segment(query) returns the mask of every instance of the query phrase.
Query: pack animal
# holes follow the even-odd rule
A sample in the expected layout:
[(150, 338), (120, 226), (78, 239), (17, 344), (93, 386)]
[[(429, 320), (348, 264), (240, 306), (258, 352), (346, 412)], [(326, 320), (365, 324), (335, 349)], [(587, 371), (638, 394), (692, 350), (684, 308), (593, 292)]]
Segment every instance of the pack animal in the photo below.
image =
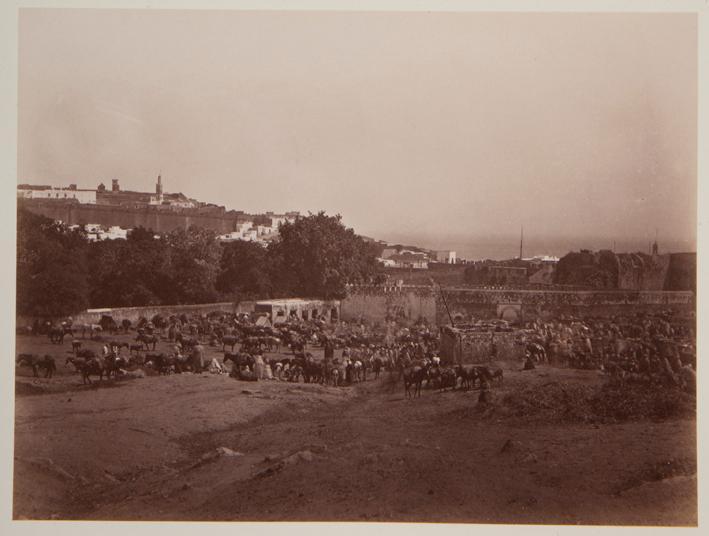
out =
[(34, 378), (35, 377), (39, 377), (39, 370), (42, 369), (45, 371), (44, 378), (51, 378), (56, 370), (56, 366), (54, 358), (49, 355), (39, 356), (31, 354), (19, 354), (16, 360), (16, 364), (18, 367), (23, 366), (27, 366), (32, 368)]

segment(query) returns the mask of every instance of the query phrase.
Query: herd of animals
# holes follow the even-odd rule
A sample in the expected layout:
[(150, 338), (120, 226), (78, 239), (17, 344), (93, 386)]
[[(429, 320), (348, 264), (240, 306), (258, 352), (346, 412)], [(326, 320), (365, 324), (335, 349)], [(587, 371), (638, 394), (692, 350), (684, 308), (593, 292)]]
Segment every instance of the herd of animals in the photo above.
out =
[[(504, 378), (502, 369), (479, 365), (467, 366), (442, 363), (438, 355), (439, 337), (437, 331), (422, 323), (409, 328), (397, 325), (371, 326), (344, 322), (329, 324), (322, 320), (291, 320), (275, 327), (254, 321), (250, 316), (217, 312), (207, 315), (157, 315), (150, 320), (142, 318), (134, 325), (126, 319), (119, 324), (109, 317), (103, 317), (98, 324), (74, 324), (70, 319), (59, 324), (39, 323), (18, 330), (18, 334), (46, 335), (54, 345), (63, 346), (67, 336), (71, 338), (71, 354), (65, 360), (65, 365), (73, 365), (84, 383), (91, 383), (92, 375), (100, 380), (115, 378), (131, 368), (139, 367), (150, 368), (161, 374), (201, 371), (210, 367), (204, 358), (204, 345), (224, 352), (222, 362), (214, 364), (220, 372), (231, 361), (231, 375), (241, 380), (252, 381), (270, 379), (292, 382), (322, 383), (338, 386), (365, 380), (370, 371), (376, 379), (384, 369), (403, 382), (407, 398), (420, 396), (422, 385), (446, 389), (479, 387), (485, 389)], [(532, 324), (529, 328), (530, 335), (525, 344), (527, 363), (551, 362), (569, 340), (581, 340), (583, 349), (576, 355), (601, 355), (599, 369), (613, 371), (619, 358), (627, 355), (627, 342), (634, 339), (628, 335), (640, 336), (647, 343), (661, 336), (687, 339), (686, 330), (665, 318), (620, 323), (598, 322), (559, 324)], [(35, 377), (51, 378), (57, 369), (54, 356), (22, 354), (17, 355), (16, 365), (30, 367)], [(134, 335), (133, 342), (106, 340), (106, 334), (116, 334)], [(324, 348), (324, 360), (316, 360), (307, 350), (309, 346)], [(103, 349), (99, 352), (83, 347), (88, 335), (89, 341), (103, 343)], [(280, 351), (283, 346), (292, 353), (287, 357), (267, 358), (265, 354)], [(612, 343), (592, 351), (594, 335)], [(161, 341), (171, 346), (172, 351), (159, 352), (155, 349)], [(334, 356), (334, 349), (343, 349), (340, 359)]]
[[(369, 373), (376, 379), (382, 371), (389, 371), (403, 381), (407, 396), (419, 396), (422, 384), (446, 389), (452, 387), (469, 388), (502, 379), (502, 370), (485, 367), (445, 366), (438, 356), (438, 333), (426, 326), (396, 327), (394, 333), (360, 325), (340, 323), (336, 329), (323, 321), (290, 321), (276, 327), (258, 325), (246, 316), (216, 314), (199, 317), (173, 316), (163, 318), (143, 319), (135, 325), (125, 320), (119, 325), (109, 320), (98, 324), (76, 326), (70, 321), (53, 325), (37, 325), (19, 330), (19, 333), (46, 335), (52, 343), (63, 347), (67, 338), (71, 339), (71, 349), (64, 363), (74, 367), (86, 385), (92, 383), (92, 376), (100, 381), (114, 378), (135, 367), (149, 368), (160, 374), (201, 371), (210, 367), (203, 357), (203, 346), (208, 345), (223, 352), (220, 369), (231, 363), (231, 376), (249, 381), (269, 378), (289, 382), (319, 383), (340, 386), (366, 381)], [(35, 377), (51, 378), (56, 370), (55, 358), (50, 355), (18, 354), (16, 365), (30, 367)], [(104, 334), (133, 334), (133, 342), (113, 340)], [(309, 347), (322, 347), (326, 358), (319, 360), (307, 351)], [(266, 357), (268, 353), (280, 351), (282, 347), (289, 349), (288, 356)], [(103, 344), (102, 352), (85, 346), (87, 338), (93, 343)], [(158, 343), (166, 343), (174, 351), (156, 352)], [(343, 350), (341, 356), (335, 358), (335, 349)]]

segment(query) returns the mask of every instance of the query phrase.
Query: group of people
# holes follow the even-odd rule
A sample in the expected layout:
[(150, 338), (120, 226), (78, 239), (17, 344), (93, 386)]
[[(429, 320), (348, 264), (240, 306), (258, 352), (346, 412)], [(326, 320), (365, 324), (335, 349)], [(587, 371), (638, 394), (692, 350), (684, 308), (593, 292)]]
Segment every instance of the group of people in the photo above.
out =
[(546, 358), (550, 363), (574, 368), (603, 370), (616, 377), (656, 383), (667, 386), (677, 386), (688, 391), (694, 391), (696, 382), (696, 356), (694, 322), (693, 316), (679, 316), (669, 311), (655, 314), (625, 315), (607, 319), (574, 320), (530, 323), (527, 327), (530, 338), (544, 347)]

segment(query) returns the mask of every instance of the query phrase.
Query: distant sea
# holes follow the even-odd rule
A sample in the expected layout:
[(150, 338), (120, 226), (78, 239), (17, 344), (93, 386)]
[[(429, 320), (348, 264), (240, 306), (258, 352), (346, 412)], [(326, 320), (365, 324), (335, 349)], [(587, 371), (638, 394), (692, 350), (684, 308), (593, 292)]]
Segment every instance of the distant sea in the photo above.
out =
[[(519, 257), (520, 237), (490, 237), (465, 239), (460, 237), (451, 238), (443, 236), (437, 237), (394, 236), (379, 238), (393, 244), (401, 244), (435, 250), (455, 250), (458, 258), (470, 260), (481, 260), (486, 259), (501, 260)], [(523, 247), (523, 257), (530, 257), (540, 255), (547, 255), (561, 257), (572, 251), (608, 249), (613, 250), (617, 253), (640, 252), (650, 253), (650, 245), (654, 238), (647, 240), (616, 240), (604, 238), (573, 238), (561, 237), (549, 238), (525, 237)], [(663, 242), (661, 237), (658, 241), (659, 253), (696, 252), (696, 243), (692, 240), (676, 240)]]

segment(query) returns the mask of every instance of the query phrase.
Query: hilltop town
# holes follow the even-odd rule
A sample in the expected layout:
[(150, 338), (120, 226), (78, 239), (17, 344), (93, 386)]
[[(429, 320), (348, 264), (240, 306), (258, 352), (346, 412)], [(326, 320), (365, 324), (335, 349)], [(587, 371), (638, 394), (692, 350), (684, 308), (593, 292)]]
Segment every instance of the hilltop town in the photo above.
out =
[(160, 234), (181, 228), (185, 229), (192, 225), (217, 232), (221, 241), (245, 240), (266, 244), (278, 235), (278, 227), (285, 221), (294, 221), (299, 212), (251, 214), (192, 199), (181, 193), (168, 193), (163, 190), (162, 176), (158, 175), (154, 192), (143, 192), (122, 190), (118, 179), (113, 179), (109, 190), (102, 181), (95, 189), (78, 188), (74, 183), (64, 188), (42, 185), (19, 184), (17, 190), (18, 204), (30, 211), (70, 225), (84, 227), (90, 240), (125, 239), (128, 231), (138, 227), (144, 227)]

